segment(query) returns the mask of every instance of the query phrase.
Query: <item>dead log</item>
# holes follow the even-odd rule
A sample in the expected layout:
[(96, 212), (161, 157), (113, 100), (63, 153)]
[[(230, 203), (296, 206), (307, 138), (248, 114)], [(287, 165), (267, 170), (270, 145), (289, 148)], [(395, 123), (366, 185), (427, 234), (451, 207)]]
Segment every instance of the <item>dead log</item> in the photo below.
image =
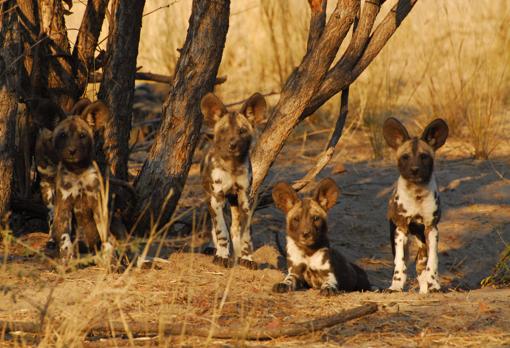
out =
[[(302, 322), (286, 324), (281, 327), (271, 328), (257, 327), (247, 328), (241, 325), (225, 326), (198, 325), (186, 323), (130, 322), (103, 322), (95, 324), (86, 330), (87, 337), (113, 337), (111, 332), (115, 332), (116, 337), (132, 335), (132, 337), (149, 337), (163, 334), (167, 336), (187, 336), (210, 337), (218, 339), (230, 339), (241, 338), (247, 340), (269, 340), (284, 337), (302, 336), (353, 320), (376, 312), (378, 308), (375, 303), (369, 303), (350, 309), (344, 310), (336, 314)], [(39, 334), (44, 331), (40, 324), (35, 322), (0, 320), (0, 331), (5, 332), (19, 331), (28, 333)]]
[(111, 111), (112, 118), (105, 128), (104, 136), (105, 140), (104, 151), (110, 167), (110, 173), (120, 179), (127, 179), (127, 175), (129, 151), (129, 136), (131, 129), (132, 108), (133, 102), (137, 55), (145, 0), (127, 1), (113, 0), (111, 10), (112, 18), (107, 47), (108, 57), (103, 68), (103, 77), (99, 91), (98, 98), (104, 101)]
[(153, 144), (139, 176), (135, 181), (135, 185), (139, 199), (136, 211), (141, 212), (148, 211), (140, 222), (139, 230), (145, 230), (150, 221), (150, 215), (162, 218), (162, 222), (166, 223), (173, 212), (180, 197), (192, 160), (192, 156), (200, 135), (202, 120), (199, 104), (202, 97), (213, 89), (222, 55), (229, 23), (230, 0), (204, 1), (194, 0), (186, 39), (176, 66), (176, 70), (171, 85), (171, 90), (163, 108), (163, 118), (160, 130)]

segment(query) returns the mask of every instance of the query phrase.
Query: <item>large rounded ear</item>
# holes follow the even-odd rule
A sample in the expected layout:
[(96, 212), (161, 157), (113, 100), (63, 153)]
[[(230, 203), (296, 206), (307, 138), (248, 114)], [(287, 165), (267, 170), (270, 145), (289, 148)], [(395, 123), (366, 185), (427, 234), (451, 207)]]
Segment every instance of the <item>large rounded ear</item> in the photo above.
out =
[(69, 114), (72, 115), (81, 115), (83, 111), (86, 107), (92, 103), (89, 98), (80, 98), (74, 105)]
[(389, 146), (395, 150), (399, 147), (406, 141), (410, 139), (410, 137), (404, 125), (398, 120), (395, 118), (391, 117), (386, 119), (383, 125), (383, 134), (386, 141)]
[(82, 112), (80, 117), (85, 120), (92, 130), (96, 131), (104, 127), (111, 117), (109, 108), (101, 101), (97, 100), (84, 108)]
[(246, 101), (240, 111), (244, 115), (245, 115), (250, 122), (254, 126), (263, 122), (265, 118), (265, 114), (267, 106), (265, 99), (260, 93), (255, 93)]
[(202, 98), (200, 106), (203, 115), (206, 122), (210, 127), (214, 127), (215, 123), (226, 113), (227, 113), (227, 109), (223, 103), (217, 96), (212, 93), (208, 93)]
[(330, 178), (325, 178), (319, 182), (318, 186), (316, 190), (314, 199), (327, 211), (328, 210), (335, 205), (340, 192), (334, 180)]
[(276, 207), (286, 213), (292, 209), (292, 208), (299, 200), (298, 196), (295, 190), (287, 183), (283, 182), (279, 182), (273, 187), (272, 194), (273, 200)]
[(435, 150), (441, 147), (445, 142), (447, 138), (449, 133), (449, 129), (447, 123), (442, 119), (435, 119), (425, 128), (422, 134), (421, 139), (428, 143)]

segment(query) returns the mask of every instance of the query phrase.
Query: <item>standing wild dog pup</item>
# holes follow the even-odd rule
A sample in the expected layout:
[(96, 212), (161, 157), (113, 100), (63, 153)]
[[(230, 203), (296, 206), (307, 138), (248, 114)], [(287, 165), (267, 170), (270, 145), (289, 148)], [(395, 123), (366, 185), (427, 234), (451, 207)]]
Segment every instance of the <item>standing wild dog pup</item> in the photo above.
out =
[(356, 265), (350, 262), (341, 254), (329, 246), (327, 222), (327, 211), (335, 205), (339, 191), (334, 181), (329, 178), (321, 180), (313, 197), (300, 200), (296, 192), (288, 183), (280, 182), (274, 186), (272, 194), (276, 206), (286, 214), (287, 247), (287, 255), (288, 273), (284, 281), (274, 285), (273, 291), (282, 292), (295, 291), (298, 287), (298, 282), (304, 281), (308, 287), (319, 289), (322, 295), (330, 295), (336, 293), (340, 290), (345, 291), (355, 291), (370, 290), (370, 285), (365, 271)]
[(94, 160), (95, 149), (94, 144), (94, 131), (104, 126), (108, 117), (101, 112), (94, 112), (95, 108), (103, 110), (105, 106), (99, 100), (85, 108), (80, 116), (76, 115), (67, 117), (59, 123), (53, 131), (43, 130), (40, 135), (36, 155), (38, 159), (38, 169), (42, 176), (41, 185), (42, 193), (45, 203), (54, 209), (53, 223), (50, 227), (50, 233), (59, 247), (60, 257), (69, 258), (73, 255), (73, 244), (71, 238), (74, 232), (77, 240), (83, 240), (90, 251), (95, 250), (100, 240), (97, 226), (100, 222), (100, 174)]
[(424, 130), (420, 138), (416, 137), (410, 137), (406, 129), (401, 122), (394, 118), (390, 118), (385, 121), (383, 128), (384, 137), (389, 146), (397, 151), (398, 165), (400, 176), (389, 202), (388, 213), (390, 228), (390, 235), (395, 265), (392, 283), (389, 290), (394, 291), (402, 291), (406, 280), (406, 270), (404, 250), (406, 249), (409, 234), (414, 235), (419, 243), (419, 248), (416, 260), (416, 271), (421, 293), (440, 290), (440, 285), (438, 279), (438, 231), (437, 226), (441, 216), (439, 196), (434, 173), (434, 161), (435, 151), (444, 144), (448, 135), (448, 127), (445, 121), (438, 119), (431, 122)]
[[(204, 187), (209, 197), (208, 206), (212, 221), (212, 236), (216, 250), (213, 263), (229, 267), (234, 264), (230, 257), (230, 244), (232, 239), (234, 257), (240, 265), (253, 269), (257, 269), (257, 265), (252, 259), (252, 243), (250, 225), (250, 207), (248, 193), (250, 189), (252, 176), (250, 159), (249, 155), (255, 132), (255, 125), (263, 120), (266, 108), (266, 103), (264, 97), (257, 93), (253, 95), (248, 99), (239, 112), (229, 112), (220, 99), (210, 92), (201, 99), (201, 110), (207, 123), (214, 131), (214, 136), (212, 144), (201, 165), (201, 173)], [(227, 200), (230, 204), (232, 221), (229, 234), (223, 213), (223, 209)]]

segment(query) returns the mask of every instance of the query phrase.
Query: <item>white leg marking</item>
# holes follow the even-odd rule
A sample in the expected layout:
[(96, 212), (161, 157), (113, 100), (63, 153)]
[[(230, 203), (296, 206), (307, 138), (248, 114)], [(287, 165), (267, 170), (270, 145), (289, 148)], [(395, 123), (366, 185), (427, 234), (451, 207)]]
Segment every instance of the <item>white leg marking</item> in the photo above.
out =
[(232, 217), (230, 232), (232, 240), (233, 251), (236, 258), (241, 257), (241, 235), (240, 214), (238, 206), (231, 206), (231, 219)]
[(223, 213), (223, 209), (225, 202), (225, 200), (218, 201), (215, 197), (211, 197), (211, 207), (215, 214), (215, 219), (213, 219), (213, 224), (216, 223), (216, 226), (212, 228), (213, 238), (215, 242), (216, 252), (216, 256), (224, 258), (228, 258), (229, 256), (230, 240), (228, 231), (224, 217)]
[(438, 279), (438, 232), (437, 228), (432, 228), (427, 235), (428, 254), (427, 267), (424, 273), (425, 277), (426, 284), (426, 288), (422, 289), (420, 285), (420, 293), (428, 293), (428, 290), (440, 290), (440, 285)]
[(407, 243), (407, 236), (397, 227), (395, 237), (395, 257), (394, 261), (395, 265), (394, 272), (391, 285), (389, 289), (395, 291), (402, 291), (406, 281), (407, 276), (406, 271), (405, 259), (404, 250)]
[(64, 262), (72, 258), (73, 254), (73, 247), (70, 235), (68, 233), (64, 233), (61, 237), (60, 246), (60, 253), (62, 258)]

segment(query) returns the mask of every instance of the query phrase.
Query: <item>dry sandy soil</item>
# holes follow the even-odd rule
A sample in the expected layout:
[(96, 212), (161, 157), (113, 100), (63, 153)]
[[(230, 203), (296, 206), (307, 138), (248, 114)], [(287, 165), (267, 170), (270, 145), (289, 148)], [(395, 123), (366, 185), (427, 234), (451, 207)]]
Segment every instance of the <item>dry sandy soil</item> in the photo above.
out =
[[(318, 291), (310, 290), (287, 294), (273, 294), (270, 287), (283, 277), (284, 262), (276, 246), (275, 238), (284, 243), (283, 214), (271, 206), (257, 211), (254, 219), (255, 259), (264, 266), (261, 270), (253, 271), (238, 267), (228, 270), (211, 264), (211, 256), (190, 252), (188, 248), (175, 249), (165, 248), (160, 257), (168, 260), (151, 269), (134, 269), (123, 274), (108, 273), (98, 266), (66, 272), (35, 252), (44, 242), (45, 235), (37, 234), (22, 237), (21, 242), (33, 245), (31, 251), (15, 243), (7, 252), (4, 245), (0, 253), (3, 257), (0, 274), (0, 320), (40, 321), (43, 316), (47, 324), (41, 345), (80, 346), (104, 346), (120, 344), (152, 345), (285, 346), (433, 346), (490, 347), (510, 346), (510, 289), (480, 289), (480, 281), (489, 274), (505, 244), (510, 241), (510, 184), (504, 177), (510, 175), (510, 157), (503, 154), (489, 162), (471, 160), (465, 145), (452, 140), (438, 153), (437, 175), (442, 191), (443, 216), (440, 225), (440, 271), (444, 293), (418, 295), (413, 269), (414, 252), (409, 258), (410, 279), (408, 292), (392, 294), (372, 292), (343, 294), (329, 298), (320, 297)], [(364, 134), (351, 133), (348, 148), (341, 143), (337, 149), (339, 155), (320, 176), (333, 176), (343, 192), (337, 205), (331, 210), (329, 218), (330, 238), (333, 245), (366, 270), (372, 283), (379, 288), (388, 287), (392, 273), (392, 261), (385, 210), (392, 185), (398, 175), (392, 160), (371, 161)], [(99, 341), (84, 343), (85, 332), (92, 325), (110, 320), (121, 320), (127, 323), (185, 322), (207, 327), (237, 325), (247, 328), (278, 328), (345, 310), (369, 301), (379, 305), (378, 312), (328, 329), (298, 337), (286, 337), (260, 342), (244, 341), (242, 337), (228, 340), (182, 336), (162, 337), (116, 341)], [(267, 182), (300, 178), (311, 165), (325, 139), (309, 138), (304, 148), (298, 138), (285, 147)], [(182, 203), (182, 210), (202, 197), (197, 170), (193, 167)], [(1, 345), (12, 345), (23, 340), (26, 345), (36, 344), (32, 337), (3, 332)], [(179, 245), (197, 244), (195, 236), (182, 238)]]

